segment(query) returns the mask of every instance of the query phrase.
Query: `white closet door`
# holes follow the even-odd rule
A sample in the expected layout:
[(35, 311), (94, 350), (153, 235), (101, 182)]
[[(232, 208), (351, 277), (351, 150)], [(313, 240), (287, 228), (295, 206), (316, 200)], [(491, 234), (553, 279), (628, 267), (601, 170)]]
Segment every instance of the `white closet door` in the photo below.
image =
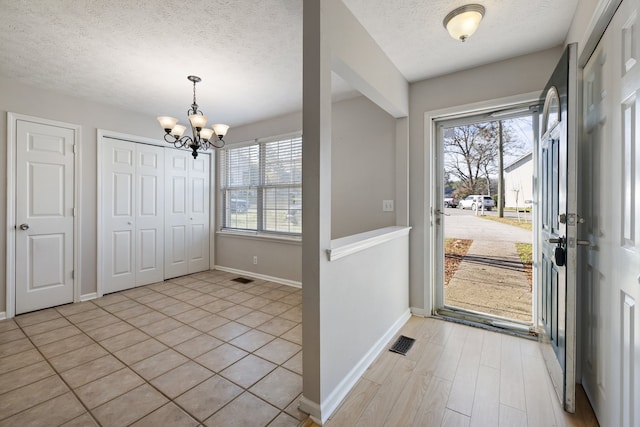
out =
[(103, 144), (103, 155), (102, 159), (103, 173), (103, 204), (104, 232), (103, 236), (104, 254), (104, 293), (109, 293), (134, 287), (136, 283), (134, 218), (135, 214), (135, 144), (125, 141), (107, 139), (108, 143)]
[(189, 273), (189, 263), (187, 231), (188, 227), (188, 169), (190, 161), (190, 154), (185, 151), (167, 149), (165, 156), (165, 185), (166, 189), (165, 208), (165, 279), (181, 276)]
[(103, 293), (110, 293), (164, 280), (164, 264), (163, 260), (164, 236), (164, 148), (114, 139), (104, 138), (102, 146), (103, 187), (102, 191), (103, 231), (102, 245), (104, 249), (103, 280), (104, 286)]
[(204, 271), (209, 269), (209, 206), (210, 184), (210, 155), (201, 153), (196, 159), (189, 159), (190, 167), (189, 166), (188, 185), (189, 195), (188, 199), (189, 205), (188, 240), (189, 238), (188, 253), (189, 273)]
[(208, 154), (200, 153), (196, 159), (192, 159), (191, 152), (168, 149), (165, 156), (166, 179), (165, 220), (165, 279), (176, 277), (209, 269), (209, 228), (210, 158)]
[(136, 148), (136, 214), (135, 220), (136, 272), (135, 285), (139, 286), (164, 280), (164, 258), (163, 254), (164, 242), (164, 148), (155, 146), (140, 144), (135, 144)]

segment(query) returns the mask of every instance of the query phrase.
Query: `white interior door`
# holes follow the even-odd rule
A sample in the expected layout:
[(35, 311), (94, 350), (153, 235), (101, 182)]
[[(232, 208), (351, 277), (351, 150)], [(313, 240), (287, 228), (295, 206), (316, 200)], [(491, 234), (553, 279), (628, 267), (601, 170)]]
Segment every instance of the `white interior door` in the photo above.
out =
[(210, 183), (210, 155), (200, 152), (195, 160), (190, 153), (185, 151), (168, 149), (166, 156), (166, 179), (167, 197), (165, 203), (165, 279), (175, 277), (209, 269), (209, 227), (210, 215), (209, 211)]
[(582, 383), (601, 425), (638, 426), (640, 422), (640, 318), (637, 308), (640, 298), (640, 138), (638, 127), (640, 119), (639, 95), (640, 91), (640, 31), (638, 20), (640, 0), (624, 0), (584, 69), (583, 103), (584, 167), (590, 171), (583, 183), (585, 218), (584, 238), (586, 267), (583, 276), (583, 321), (585, 326), (583, 336), (584, 352)]
[(72, 302), (74, 293), (73, 265), (74, 261), (74, 149), (75, 133), (74, 129), (36, 123), (17, 119), (16, 128), (16, 252), (16, 314)]

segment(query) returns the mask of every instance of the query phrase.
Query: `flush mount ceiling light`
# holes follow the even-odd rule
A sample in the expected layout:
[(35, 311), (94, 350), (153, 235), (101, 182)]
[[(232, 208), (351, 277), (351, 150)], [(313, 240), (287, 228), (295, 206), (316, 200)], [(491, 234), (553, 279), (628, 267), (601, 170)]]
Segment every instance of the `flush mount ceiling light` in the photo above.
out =
[(482, 5), (476, 4), (468, 4), (452, 10), (444, 19), (442, 23), (452, 37), (463, 42), (476, 31), (485, 13), (485, 9)]
[(196, 100), (196, 83), (200, 82), (202, 78), (195, 76), (188, 76), (187, 79), (193, 83), (193, 103), (187, 113), (191, 126), (192, 136), (187, 135), (183, 136), (187, 126), (178, 124), (178, 119), (172, 117), (164, 116), (156, 117), (165, 132), (164, 138), (166, 142), (173, 144), (177, 148), (181, 148), (186, 147), (192, 149), (192, 156), (196, 159), (198, 150), (206, 150), (211, 147), (216, 148), (222, 148), (225, 143), (223, 139), (227, 132), (229, 126), (222, 124), (213, 124), (211, 129), (205, 128), (207, 119), (199, 109)]

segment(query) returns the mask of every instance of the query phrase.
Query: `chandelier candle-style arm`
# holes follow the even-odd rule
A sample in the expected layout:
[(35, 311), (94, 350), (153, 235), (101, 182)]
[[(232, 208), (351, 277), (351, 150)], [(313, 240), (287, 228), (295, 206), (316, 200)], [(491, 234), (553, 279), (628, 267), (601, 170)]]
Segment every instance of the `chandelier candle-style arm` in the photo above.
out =
[(214, 124), (209, 128), (205, 127), (208, 119), (198, 108), (196, 100), (196, 84), (202, 80), (196, 76), (187, 76), (188, 80), (193, 82), (193, 102), (190, 109), (187, 113), (192, 131), (192, 136), (187, 135), (183, 136), (186, 130), (186, 126), (178, 124), (178, 119), (166, 116), (160, 116), (156, 118), (165, 132), (164, 139), (167, 142), (172, 144), (177, 148), (188, 148), (192, 150), (192, 156), (196, 159), (198, 150), (207, 150), (210, 148), (222, 148), (225, 144), (223, 138), (229, 129), (229, 125), (219, 124)]

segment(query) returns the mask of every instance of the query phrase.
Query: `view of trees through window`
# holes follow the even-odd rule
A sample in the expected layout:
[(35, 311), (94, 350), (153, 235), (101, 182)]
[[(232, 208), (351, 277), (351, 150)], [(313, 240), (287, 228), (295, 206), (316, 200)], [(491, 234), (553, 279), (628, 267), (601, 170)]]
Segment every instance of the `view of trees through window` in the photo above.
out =
[(445, 197), (453, 197), (460, 200), (471, 194), (495, 196), (498, 190), (498, 182), (500, 167), (504, 168), (520, 158), (532, 152), (533, 143), (532, 122), (531, 115), (520, 117), (444, 128), (444, 151)]
[(223, 215), (222, 228), (252, 231), (294, 234), (301, 234), (302, 226), (302, 139), (297, 137), (222, 150), (221, 156), (221, 177), (220, 182), (222, 194)]

